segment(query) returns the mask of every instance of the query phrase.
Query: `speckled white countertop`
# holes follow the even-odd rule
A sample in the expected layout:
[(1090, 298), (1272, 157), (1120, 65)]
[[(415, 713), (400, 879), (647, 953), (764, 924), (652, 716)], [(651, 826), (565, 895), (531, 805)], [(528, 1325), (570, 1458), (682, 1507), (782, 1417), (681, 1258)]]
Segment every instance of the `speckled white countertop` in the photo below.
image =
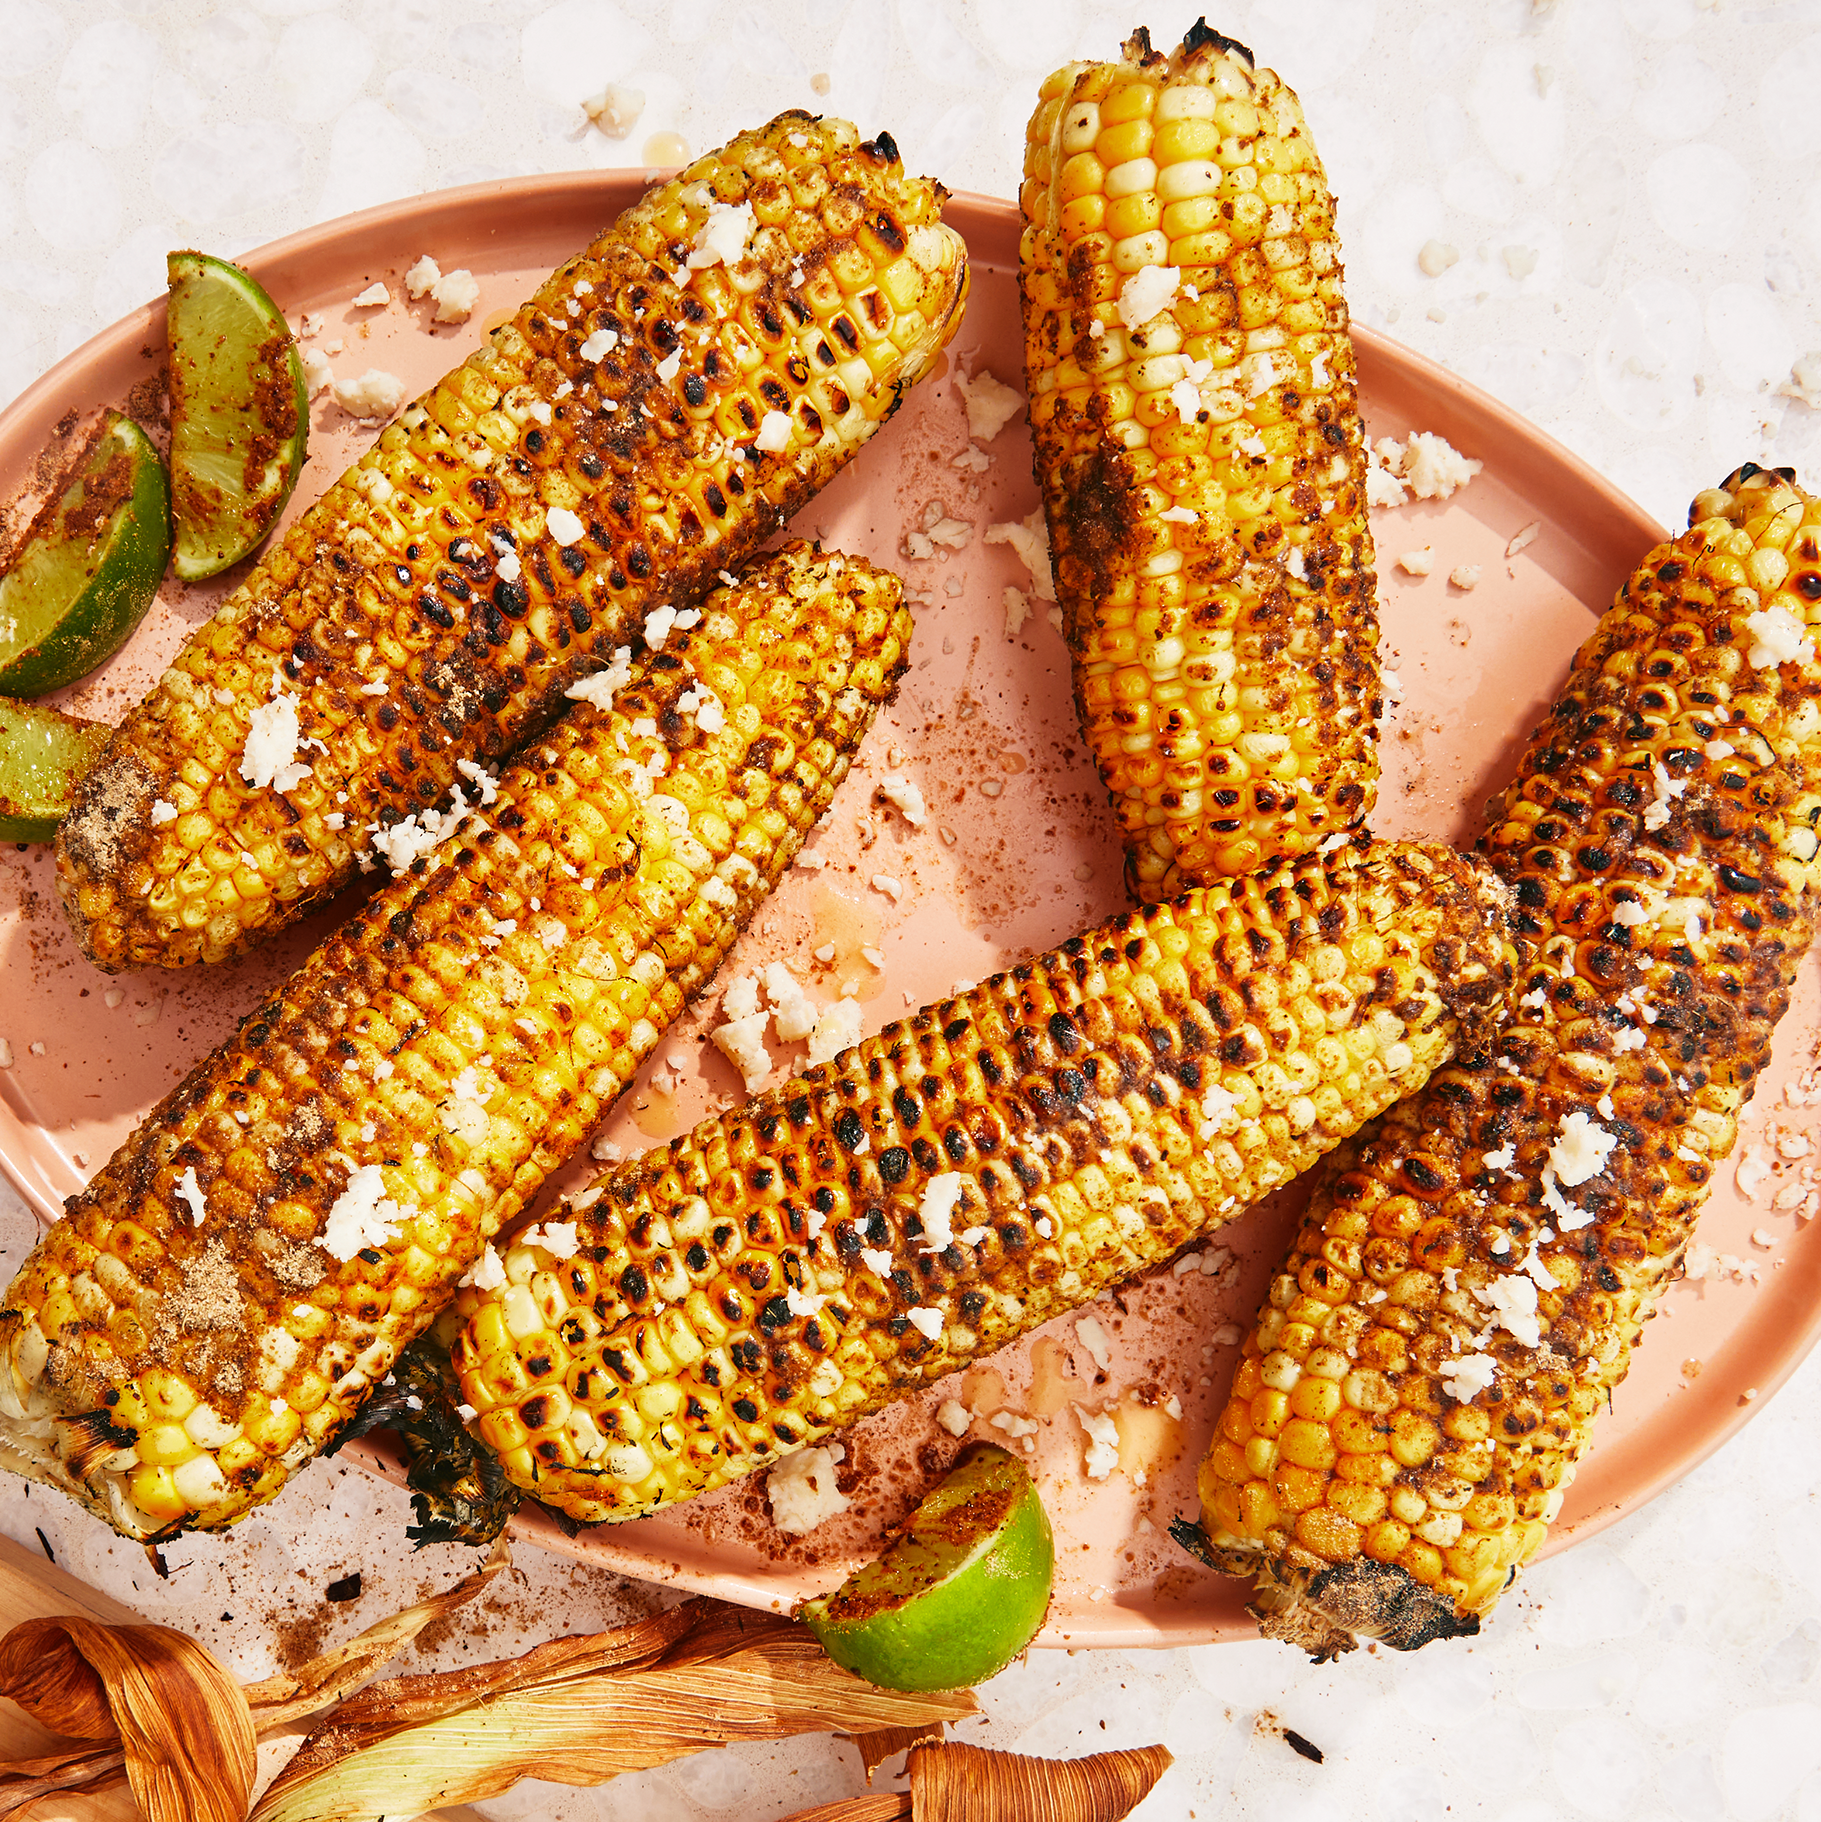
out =
[[(676, 160), (787, 104), (843, 114), (894, 133), (908, 164), (958, 188), (1011, 196), (1035, 84), (1069, 57), (1110, 55), (1133, 17), (1089, 0), (696, 0), (644, 7), (601, 0), (248, 0), (0, 0), (0, 403), (109, 321), (162, 289), (165, 250), (198, 244), (226, 256), (368, 203), (495, 176)], [(1210, 22), (1250, 44), (1299, 90), (1338, 195), (1354, 313), (1485, 386), (1676, 525), (1691, 494), (1749, 458), (1821, 481), (1821, 410), (1782, 390), (1821, 334), (1821, 0), (1238, 0)], [(1178, 1760), (1141, 1815), (1310, 1822), (1821, 1820), (1821, 1361), (1811, 1360), (1737, 1438), (1646, 1510), (1529, 1574), (1480, 1640), (1311, 1668), (1291, 1649), (1261, 1642), (1146, 1653), (1038, 1653), (982, 1690), (984, 1717), (961, 1737), (1029, 1752), (1072, 1754), (1163, 1739)], [(230, 1536), (167, 1547), (168, 1580), (57, 1497), (0, 1485), (0, 1527), (153, 1616), (198, 1633), (250, 1677), (269, 1667), (272, 1616), (307, 1631), (328, 1581), (360, 1568), (362, 1599), (335, 1610), (326, 1644), (464, 1572), (467, 1552), (402, 1547), (403, 1496), (337, 1464), (312, 1470)], [(825, 1740), (713, 1754), (586, 1793), (532, 1785), (484, 1806), (492, 1816), (761, 1822), (862, 1788), (853, 1750)], [(511, 1589), (426, 1661), (445, 1665), (620, 1618), (642, 1596), (603, 1574), (521, 1547)], [(646, 113), (626, 141), (587, 128), (578, 102), (612, 80), (644, 90)], [(0, 1185), (0, 1273), (9, 1274), (31, 1240), (31, 1217)], [(1173, 3), (1148, 18), (1157, 42), (1173, 42), (1195, 13)], [(1290, 1750), (1271, 1716), (1323, 1749), (1319, 1766)]]

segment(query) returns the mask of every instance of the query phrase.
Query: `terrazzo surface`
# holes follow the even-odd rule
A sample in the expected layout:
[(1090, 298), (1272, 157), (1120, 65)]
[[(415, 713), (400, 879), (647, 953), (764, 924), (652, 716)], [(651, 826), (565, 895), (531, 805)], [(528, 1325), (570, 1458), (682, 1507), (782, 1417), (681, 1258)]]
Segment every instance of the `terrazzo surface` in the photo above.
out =
[[(1471, 5), (1400, 0), (1242, 1), (1212, 20), (1298, 88), (1338, 196), (1354, 314), (1491, 390), (1673, 525), (1693, 493), (1747, 459), (1821, 472), (1821, 0), (1477, 0)], [(706, 0), (664, 6), (269, 0), (244, 6), (0, 0), (0, 400), (162, 286), (165, 250), (194, 244), (228, 256), (349, 209), (497, 176), (674, 161), (790, 104), (889, 127), (909, 164), (961, 189), (1011, 196), (1035, 85), (1069, 57), (1111, 55), (1133, 18), (1085, 0), (783, 0), (765, 9)], [(1650, 1506), (1528, 1574), (1481, 1639), (1315, 1667), (1263, 1641), (1148, 1652), (1037, 1653), (987, 1686), (962, 1739), (1064, 1756), (1163, 1739), (1177, 1761), (1138, 1815), (1308, 1822), (1821, 1820), (1821, 1361), (1810, 1359), (1737, 1437)], [(0, 1528), (153, 1617), (194, 1632), (250, 1679), (308, 1642), (332, 1643), (468, 1569), (467, 1552), (406, 1547), (402, 1495), (333, 1463), (314, 1469), (230, 1535), (167, 1546), (168, 1579), (54, 1495), (0, 1483)], [(763, 1822), (864, 1788), (854, 1750), (828, 1738), (715, 1753), (588, 1792), (531, 1784), (481, 1806), (488, 1816)], [(660, 1595), (525, 1546), (480, 1611), (410, 1666), (472, 1662), (641, 1611)], [(622, 141), (590, 127), (579, 103), (611, 81), (644, 91), (644, 115)], [(0, 1273), (10, 1274), (32, 1239), (32, 1217), (0, 1186)], [(1173, 42), (1195, 14), (1173, 5), (1148, 17), (1157, 43)], [(360, 1599), (326, 1609), (322, 1589), (358, 1568)], [(1322, 1750), (1319, 1765), (1290, 1749), (1286, 1728)]]

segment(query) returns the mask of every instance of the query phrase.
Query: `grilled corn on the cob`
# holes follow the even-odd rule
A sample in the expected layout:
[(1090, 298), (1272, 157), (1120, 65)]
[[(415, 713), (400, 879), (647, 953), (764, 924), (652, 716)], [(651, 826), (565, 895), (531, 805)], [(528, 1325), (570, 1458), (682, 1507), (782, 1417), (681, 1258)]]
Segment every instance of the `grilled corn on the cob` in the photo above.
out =
[(1132, 887), (1146, 901), (1304, 851), (1364, 818), (1376, 792), (1375, 722), (1379, 711), (1372, 545), (1365, 506), (1366, 456), (1331, 195), (1295, 96), (1241, 46), (1198, 24), (1169, 59), (1139, 30), (1119, 62), (1069, 65), (1045, 82), (1026, 143), (1021, 274), (1031, 421), (1082, 726), (1123, 828)]
[(1493, 805), (1483, 851), (1516, 892), (1522, 957), (1510, 1022), (1489, 1056), (1451, 1066), (1332, 1159), (1245, 1352), (1201, 1474), (1203, 1539), (1177, 1534), (1220, 1568), (1256, 1577), (1264, 1629), (1329, 1654), (1365, 1635), (1406, 1648), (1476, 1628), (1518, 1568), (1537, 1551), (1662, 1287), (1675, 1275), (1812, 933), (1821, 793), (1821, 504), (1778, 477), (1749, 467), (1694, 502), (1690, 532), (1648, 555), (1580, 654), (1551, 714), (1530, 741), (1516, 780)]
[(849, 124), (788, 112), (653, 189), (594, 244), (562, 267), (487, 344), (400, 417), (193, 636), (82, 787), (59, 836), (59, 889), (89, 958), (107, 970), (220, 959), (344, 885), (373, 830), (445, 801), (461, 759), (507, 753), (551, 718), (594, 652), (624, 644), (653, 610), (684, 609), (755, 549), (868, 439), (953, 333), (967, 284), (964, 245), (940, 220), (941, 186), (905, 178), (888, 135), (863, 144)]
[(882, 1032), (835, 1060), (603, 1178), (564, 1215), (576, 1225), (573, 1252), (541, 1243), (507, 1248), (502, 1285), (463, 1293), (451, 1356), (479, 1433), (518, 1484), (583, 1521), (628, 1518), (721, 1485), (872, 1411), (1149, 1266), (1282, 1183), (1425, 1076), (1510, 975), (1502, 896), (1450, 849), (1360, 843), (1119, 918)]
[[(704, 618), (638, 659), (623, 651), (559, 724), (496, 783), (480, 773), (480, 819), (414, 862), (161, 1104), (30, 1255), (0, 1305), (0, 1462), (60, 1486), (133, 1537), (228, 1523), (267, 1497), (346, 1422), (404, 1345), (434, 1318), (486, 1241), (582, 1143), (800, 845), (902, 670), (910, 628), (896, 577), (796, 544), (709, 598)], [(596, 703), (629, 668), (608, 710)]]

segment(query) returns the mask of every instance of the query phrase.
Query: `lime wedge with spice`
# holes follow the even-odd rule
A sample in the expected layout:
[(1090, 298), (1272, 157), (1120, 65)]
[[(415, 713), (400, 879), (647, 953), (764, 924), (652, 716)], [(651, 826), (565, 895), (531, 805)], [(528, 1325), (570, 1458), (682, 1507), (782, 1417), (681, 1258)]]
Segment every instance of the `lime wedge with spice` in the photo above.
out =
[(972, 1686), (998, 1673), (1024, 1650), (1041, 1625), (1050, 1598), (1054, 1561), (1052, 1530), (1032, 1479), (1020, 1460), (992, 1444), (977, 1444), (964, 1451), (947, 1477), (928, 1495), (877, 1559), (860, 1569), (834, 1593), (804, 1602), (798, 1614), (835, 1662), (878, 1685), (904, 1691), (938, 1691)]
[(0, 696), (33, 696), (55, 689), (95, 669), (123, 644), (152, 603), (171, 548), (169, 489), (164, 467), (148, 438), (132, 420), (110, 410), (34, 520), (0, 584)]
[(0, 841), (50, 842), (62, 817), (68, 812), (75, 785), (96, 762), (112, 731), (107, 725), (74, 717), (44, 706), (0, 698)]
[(254, 550), (273, 528), (300, 475), (308, 433), (307, 397), (301, 360), (284, 316), (256, 280), (232, 264), (192, 250), (168, 255), (169, 290), (167, 324), (171, 410), (171, 471), (175, 525), (174, 571), (187, 581), (216, 575)]

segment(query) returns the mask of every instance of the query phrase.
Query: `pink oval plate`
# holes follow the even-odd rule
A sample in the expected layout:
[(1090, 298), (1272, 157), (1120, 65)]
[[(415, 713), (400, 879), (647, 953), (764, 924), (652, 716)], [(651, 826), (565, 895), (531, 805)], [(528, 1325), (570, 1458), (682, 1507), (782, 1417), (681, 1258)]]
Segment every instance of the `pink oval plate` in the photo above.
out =
[[(919, 605), (911, 673), (811, 845), (820, 870), (799, 865), (741, 939), (723, 978), (781, 959), (825, 1002), (851, 982), (871, 1029), (1121, 909), (1117, 844), (1077, 733), (1064, 646), (1041, 600), (1010, 634), (1005, 590), (1031, 591), (1012, 547), (985, 534), (1034, 510), (1028, 431), (1021, 412), (983, 449), (971, 443), (955, 369), (1016, 383), (1021, 370), (1013, 205), (963, 196), (949, 210), (974, 252), (973, 301), (940, 375), (915, 391), (865, 455), (800, 516), (795, 528), (901, 568)], [(1129, 1285), (1098, 1305), (1086, 1340), (1071, 1319), (851, 1431), (841, 1477), (851, 1509), (799, 1541), (772, 1528), (762, 1477), (652, 1520), (568, 1537), (541, 1513), (519, 1522), (540, 1543), (612, 1569), (757, 1605), (782, 1606), (837, 1581), (903, 1513), (958, 1446), (932, 1415), (951, 1396), (972, 1406), (975, 1431), (1025, 1450), (1062, 1546), (1045, 1644), (1187, 1644), (1250, 1634), (1242, 1584), (1194, 1567), (1166, 1539), (1169, 1518), (1196, 1510), (1194, 1478), (1237, 1347), (1297, 1214), (1293, 1187), (1186, 1262)], [(1661, 529), (1576, 459), (1480, 392), (1365, 330), (1358, 337), (1363, 397), (1374, 437), (1435, 430), (1486, 467), (1450, 501), (1378, 515), (1387, 662), (1402, 683), (1386, 722), (1378, 833), (1474, 840), (1484, 799), (1504, 777), (1599, 609)], [(1800, 1223), (1806, 1181), (1803, 1149), (1821, 976), (1810, 966), (1747, 1125), (1748, 1158), (1771, 1157), (1752, 1201), (1728, 1178), (1703, 1221), (1717, 1263), (1702, 1282), (1674, 1286), (1551, 1540), (1557, 1549), (1636, 1507), (1723, 1441), (1814, 1340), (1821, 1298), (1821, 1223)], [(45, 1220), (173, 1082), (326, 929), (331, 912), (256, 959), (215, 971), (106, 979), (81, 960), (64, 928), (45, 851), (0, 855), (9, 890), (0, 925), (12, 1067), (0, 1072), (0, 1162)], [(477, 343), (485, 328), (633, 197), (635, 179), (580, 174), (481, 186), (377, 209), (278, 242), (245, 261), (291, 316), (319, 312), (337, 374), (385, 368), (418, 392)], [(155, 398), (163, 339), (162, 303), (141, 310), (64, 361), (0, 417), (0, 497), (14, 497), (55, 423), (71, 409)], [(626, 1150), (662, 1140), (739, 1094), (734, 1073), (703, 1039), (713, 1005), (681, 1024), (604, 1129)], [(129, 650), (64, 698), (79, 711), (115, 720), (222, 592), (168, 588)], [(432, 328), (426, 305), (403, 302), (402, 273), (424, 252), (481, 280), (481, 304), (466, 325)], [(298, 511), (372, 434), (319, 398)], [(1118, 1469), (1090, 1482), (1077, 1409), (1114, 1414), (1122, 1438)], [(920, 782), (930, 810), (920, 831), (873, 797), (880, 776), (895, 768)], [(392, 287), (390, 306), (355, 310), (349, 300), (376, 279)], [(1433, 563), (1420, 579), (1396, 561), (1427, 546)], [(1462, 564), (1482, 572), (1471, 592), (1446, 580)], [(368, 1464), (396, 1473), (379, 1447), (362, 1444)], [(950, 542), (905, 543), (933, 526)], [(802, 1059), (788, 1046), (772, 1080)]]

